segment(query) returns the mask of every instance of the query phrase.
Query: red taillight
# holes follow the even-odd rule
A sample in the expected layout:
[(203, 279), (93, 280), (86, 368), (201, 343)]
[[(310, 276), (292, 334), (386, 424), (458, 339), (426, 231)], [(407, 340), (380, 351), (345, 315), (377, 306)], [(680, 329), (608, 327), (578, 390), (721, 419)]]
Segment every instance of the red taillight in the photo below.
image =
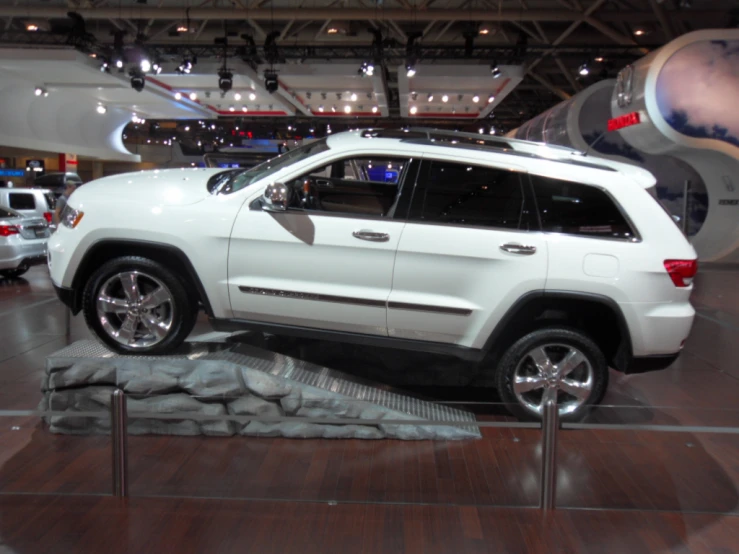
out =
[(17, 226), (0, 225), (0, 236), (5, 237), (16, 234), (19, 234), (19, 230)]
[(50, 212), (44, 212), (44, 214), (43, 215), (48, 224), (51, 224), (52, 220), (52, 213)]
[(686, 287), (690, 285), (694, 276), (697, 274), (698, 264), (697, 260), (664, 260), (664, 266), (676, 287)]

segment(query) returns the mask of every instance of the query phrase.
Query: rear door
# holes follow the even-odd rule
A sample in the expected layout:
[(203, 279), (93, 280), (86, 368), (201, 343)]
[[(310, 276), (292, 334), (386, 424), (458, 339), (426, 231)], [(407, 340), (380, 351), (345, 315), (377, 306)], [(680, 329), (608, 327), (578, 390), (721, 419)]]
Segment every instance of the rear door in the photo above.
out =
[(392, 288), (388, 303), (388, 333), (393, 337), (441, 342), (476, 348), (481, 348), (499, 320), (518, 298), (527, 292), (544, 289), (547, 267), (547, 244), (539, 231), (529, 187), (523, 181), (524, 171), (516, 168), (485, 166), (472, 158), (424, 159), (412, 198), (407, 223), (398, 246)]

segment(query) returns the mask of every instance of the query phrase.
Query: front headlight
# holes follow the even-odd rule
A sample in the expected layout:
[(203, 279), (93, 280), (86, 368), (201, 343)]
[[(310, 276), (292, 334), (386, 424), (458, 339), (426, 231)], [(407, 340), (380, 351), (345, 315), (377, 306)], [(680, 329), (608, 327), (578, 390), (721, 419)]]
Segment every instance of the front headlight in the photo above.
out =
[(68, 203), (62, 211), (60, 218), (60, 223), (69, 228), (74, 229), (78, 225), (82, 218), (84, 214), (82, 211), (74, 209)]

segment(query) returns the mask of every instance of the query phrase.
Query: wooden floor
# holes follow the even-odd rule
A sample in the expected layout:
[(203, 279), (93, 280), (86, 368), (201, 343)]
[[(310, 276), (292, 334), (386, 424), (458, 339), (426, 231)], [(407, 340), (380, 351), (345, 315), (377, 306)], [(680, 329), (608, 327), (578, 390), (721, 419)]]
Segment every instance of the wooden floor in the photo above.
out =
[[(8, 552), (231, 552), (569, 552), (739, 552), (739, 438), (733, 435), (615, 431), (562, 431), (558, 461), (558, 511), (545, 519), (538, 510), (540, 455), (538, 431), (483, 428), (483, 440), (460, 443), (343, 440), (339, 441), (232, 438), (130, 437), (131, 498), (127, 503), (101, 496), (111, 493), (109, 438), (50, 435), (34, 418), (0, 418), (0, 542)], [(709, 270), (700, 275), (694, 301), (700, 312), (683, 356), (667, 371), (629, 377), (613, 372), (606, 405), (591, 418), (596, 421), (683, 425), (738, 425), (739, 371), (734, 361), (739, 350), (739, 291), (733, 288), (738, 273)], [(54, 298), (45, 270), (33, 269), (24, 280), (8, 283), (0, 279), (0, 410), (36, 408), (39, 398), (44, 357), (71, 341), (90, 336), (79, 317), (71, 320), (68, 334), (64, 310)], [(508, 419), (494, 410), (481, 419)]]

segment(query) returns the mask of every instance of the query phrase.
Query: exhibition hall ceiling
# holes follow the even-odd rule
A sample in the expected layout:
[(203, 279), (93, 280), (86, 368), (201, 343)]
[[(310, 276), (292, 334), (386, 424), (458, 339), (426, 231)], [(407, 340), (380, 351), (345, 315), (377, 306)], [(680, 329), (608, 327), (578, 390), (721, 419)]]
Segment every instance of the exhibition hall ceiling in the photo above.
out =
[[(479, 126), (493, 121), (503, 130), (515, 126), (598, 80), (614, 76), (622, 67), (689, 30), (737, 26), (739, 10), (724, 0), (273, 0), (0, 0), (0, 48), (36, 51), (36, 55), (0, 58), (1, 70), (51, 94), (78, 86), (86, 103), (135, 112), (141, 118), (200, 119), (243, 117), (279, 122), (287, 117), (319, 122), (421, 121), (430, 124)], [(74, 48), (88, 58), (42, 64), (46, 51)]]

